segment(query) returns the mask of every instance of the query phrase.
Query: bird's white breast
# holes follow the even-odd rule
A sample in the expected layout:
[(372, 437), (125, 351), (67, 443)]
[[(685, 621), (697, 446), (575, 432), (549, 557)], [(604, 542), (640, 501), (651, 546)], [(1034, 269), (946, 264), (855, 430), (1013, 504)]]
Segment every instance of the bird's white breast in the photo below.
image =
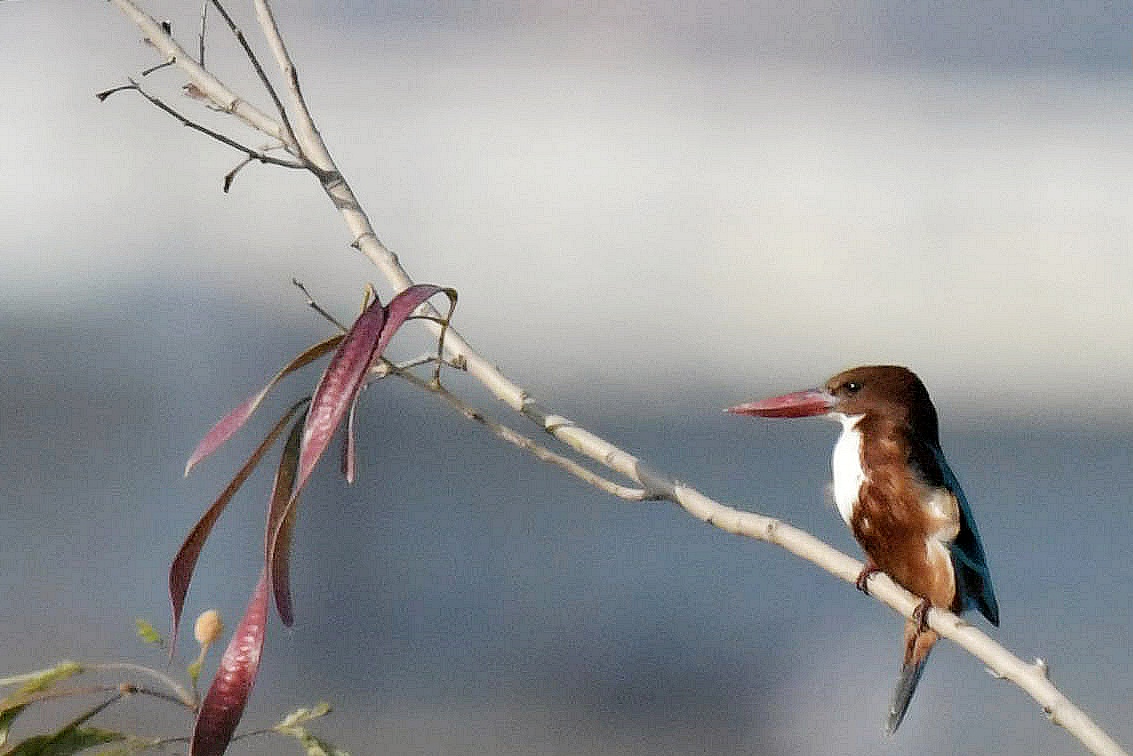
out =
[(851, 525), (851, 516), (858, 502), (860, 488), (866, 478), (862, 466), (862, 433), (855, 427), (864, 415), (849, 415), (835, 414), (842, 424), (842, 432), (834, 447), (832, 459), (834, 499), (840, 515), (847, 525)]

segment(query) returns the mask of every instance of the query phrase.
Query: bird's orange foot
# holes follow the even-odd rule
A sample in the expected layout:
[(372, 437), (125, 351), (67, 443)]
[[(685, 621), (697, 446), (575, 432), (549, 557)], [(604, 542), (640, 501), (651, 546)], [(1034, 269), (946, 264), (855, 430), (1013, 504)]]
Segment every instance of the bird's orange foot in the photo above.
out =
[(858, 590), (869, 596), (867, 584), (869, 578), (872, 574), (883, 571), (872, 562), (867, 562), (856, 579), (855, 584)]
[(931, 606), (928, 600), (924, 598), (913, 611), (912, 616), (912, 620), (916, 625), (918, 634), (925, 632), (928, 628), (928, 611)]

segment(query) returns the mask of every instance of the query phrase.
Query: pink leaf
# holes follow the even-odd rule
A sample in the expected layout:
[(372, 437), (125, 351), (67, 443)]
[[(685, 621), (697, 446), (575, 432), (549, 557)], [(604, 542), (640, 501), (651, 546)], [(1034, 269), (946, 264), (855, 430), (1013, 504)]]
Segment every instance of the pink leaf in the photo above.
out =
[(183, 474), (188, 475), (194, 466), (214, 452), (237, 432), (260, 405), (270, 391), (282, 378), (303, 367), (334, 349), (343, 339), (345, 335), (339, 334), (314, 345), (298, 355), (272, 378), (263, 389), (240, 405), (219, 421), (204, 437), (190, 456)]
[[(268, 546), (268, 565), (279, 565), (279, 554), (291, 536), (285, 529), (298, 498), (344, 417), (351, 409), (364, 385), (367, 372), (397, 330), (419, 305), (438, 292), (444, 291), (455, 303), (455, 291), (427, 284), (412, 286), (397, 294), (386, 309), (376, 297), (350, 328), (331, 359), (316, 388), (304, 424), (295, 479), (290, 501)], [(348, 455), (353, 452), (348, 438)]]
[(455, 302), (456, 294), (454, 289), (444, 288), (430, 284), (418, 284), (409, 287), (395, 295), (386, 308), (387, 324), (375, 349), (375, 356), (381, 355), (392, 338), (414, 310), (431, 297), (438, 293), (443, 292), (449, 297), (451, 302)]
[[(295, 506), (289, 506), (293, 489), (305, 414), (293, 426), (284, 447), (274, 481), (269, 507), (265, 536), (265, 564), (269, 574), (277, 610), (283, 623), (290, 627), (293, 623), (293, 617), (289, 575), (289, 562), (291, 535), (297, 511), (297, 500)], [(273, 539), (276, 543), (276, 552), (272, 553)]]
[(362, 386), (364, 378), (373, 360), (375, 349), (386, 323), (385, 310), (376, 298), (354, 323), (333, 355), (315, 390), (304, 426), (296, 481), (295, 496), (304, 487), (318, 461), (327, 448), (334, 433)]
[(356, 396), (355, 401), (351, 403), (348, 414), (346, 434), (343, 443), (342, 463), (341, 467), (343, 476), (350, 485), (354, 483), (356, 471), (356, 451), (355, 422), (356, 412), (358, 401)]
[(175, 649), (180, 621), (185, 599), (195, 567), (205, 542), (213, 527), (231, 499), (255, 469), (268, 449), (280, 435), (288, 422), (308, 399), (304, 399), (292, 406), (275, 425), (218, 497), (197, 522), (183, 543), (171, 564), (169, 579), (169, 589), (172, 614), (172, 625), (170, 651), (171, 657)]
[(190, 756), (218, 756), (224, 753), (240, 720), (255, 681), (263, 648), (268, 608), (268, 577), (265, 569), (261, 575), (244, 614), (222, 658), (212, 683), (201, 704), (190, 746)]

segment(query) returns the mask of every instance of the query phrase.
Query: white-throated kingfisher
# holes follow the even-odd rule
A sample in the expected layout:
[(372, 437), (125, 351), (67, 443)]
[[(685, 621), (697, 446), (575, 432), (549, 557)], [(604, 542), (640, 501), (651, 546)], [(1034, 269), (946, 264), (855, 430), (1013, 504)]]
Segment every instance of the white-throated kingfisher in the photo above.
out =
[(865, 552), (866, 563), (856, 583), (865, 592), (869, 575), (880, 570), (923, 601), (906, 625), (903, 664), (888, 716), (886, 731), (892, 734), (901, 723), (938, 634), (927, 626), (927, 608), (937, 607), (958, 613), (975, 608), (995, 626), (999, 623), (998, 608), (979, 535), (966, 498), (940, 447), (937, 413), (922, 382), (913, 372), (899, 366), (867, 366), (850, 369), (829, 379), (824, 386), (728, 408), (730, 413), (775, 418), (825, 415), (839, 420), (843, 430), (833, 449), (833, 498), (840, 514)]

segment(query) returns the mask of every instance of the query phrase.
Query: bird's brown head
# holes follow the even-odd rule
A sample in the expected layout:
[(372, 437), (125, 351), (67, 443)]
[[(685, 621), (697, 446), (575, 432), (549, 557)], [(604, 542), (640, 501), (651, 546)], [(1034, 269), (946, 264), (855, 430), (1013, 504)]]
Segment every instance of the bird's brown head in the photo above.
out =
[(935, 410), (924, 385), (913, 372), (904, 367), (887, 365), (854, 367), (830, 378), (822, 387), (809, 389), (732, 407), (726, 411), (736, 414), (770, 417), (801, 417), (831, 414), (850, 416), (870, 416), (887, 419), (899, 425), (906, 425), (928, 439), (937, 440), (938, 424)]

